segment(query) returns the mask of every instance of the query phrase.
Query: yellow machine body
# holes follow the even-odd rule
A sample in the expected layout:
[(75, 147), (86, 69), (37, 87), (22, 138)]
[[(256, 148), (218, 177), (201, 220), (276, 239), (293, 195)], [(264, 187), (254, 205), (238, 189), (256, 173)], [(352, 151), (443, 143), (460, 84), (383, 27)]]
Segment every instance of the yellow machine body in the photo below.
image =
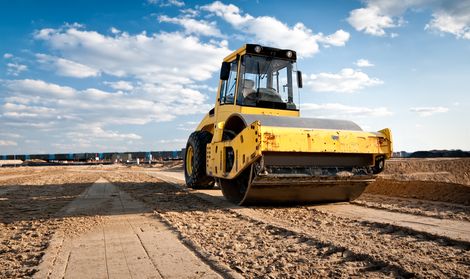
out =
[[(331, 154), (354, 154), (369, 155), (369, 165), (374, 165), (376, 156), (384, 156), (387, 160), (391, 155), (391, 141), (389, 128), (374, 133), (359, 131), (331, 130), (319, 130), (311, 129), (262, 126), (259, 121), (255, 121), (233, 139), (228, 141), (214, 142), (207, 145), (207, 172), (210, 176), (228, 179), (236, 178), (238, 174), (257, 160), (261, 158), (263, 154), (268, 152), (289, 153), (295, 156), (309, 154), (313, 159), (317, 156), (322, 155), (331, 156)], [(232, 148), (235, 155), (234, 160), (234, 165), (228, 171), (226, 168), (226, 148)]]
[[(238, 103), (241, 90), (239, 81), (235, 85), (233, 102), (224, 104), (221, 100), (225, 82), (221, 79), (215, 106), (204, 118), (195, 131), (205, 131), (212, 134), (212, 140), (206, 145), (205, 174), (218, 182), (226, 198), (236, 203), (243, 204), (254, 203), (315, 202), (348, 201), (357, 198), (364, 190), (368, 184), (374, 180), (377, 173), (383, 170), (385, 160), (392, 156), (392, 139), (391, 132), (388, 128), (375, 132), (366, 132), (350, 121), (307, 118), (301, 118), (299, 109), (281, 109), (266, 107), (245, 106)], [(246, 45), (223, 59), (228, 63), (242, 59), (249, 49), (255, 49), (253, 45)], [(242, 77), (240, 61), (236, 70), (237, 79)], [(228, 128), (231, 132), (230, 137), (225, 134)]]

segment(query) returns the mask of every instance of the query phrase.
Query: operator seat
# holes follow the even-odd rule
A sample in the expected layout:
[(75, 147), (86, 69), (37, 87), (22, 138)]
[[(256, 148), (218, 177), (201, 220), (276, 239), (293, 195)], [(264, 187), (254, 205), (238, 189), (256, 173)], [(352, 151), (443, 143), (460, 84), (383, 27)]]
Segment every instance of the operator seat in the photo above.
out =
[(254, 81), (250, 79), (245, 79), (242, 93), (243, 93), (243, 97), (245, 98), (249, 95), (256, 92), (256, 90), (254, 88)]

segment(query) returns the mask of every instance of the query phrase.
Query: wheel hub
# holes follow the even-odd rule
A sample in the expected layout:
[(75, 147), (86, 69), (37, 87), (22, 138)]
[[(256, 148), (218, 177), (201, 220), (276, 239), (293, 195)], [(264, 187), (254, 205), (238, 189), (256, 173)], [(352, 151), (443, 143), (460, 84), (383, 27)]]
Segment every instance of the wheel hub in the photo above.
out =
[(193, 170), (193, 158), (194, 154), (192, 146), (188, 146), (188, 148), (186, 152), (186, 156), (185, 161), (186, 171), (188, 175), (191, 175)]

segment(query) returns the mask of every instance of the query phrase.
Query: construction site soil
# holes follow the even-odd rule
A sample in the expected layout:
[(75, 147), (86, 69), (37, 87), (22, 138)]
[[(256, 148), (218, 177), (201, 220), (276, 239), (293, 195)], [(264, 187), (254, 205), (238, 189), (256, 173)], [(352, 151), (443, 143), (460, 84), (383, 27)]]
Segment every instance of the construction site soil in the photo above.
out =
[[(195, 255), (223, 277), (274, 278), (351, 277), (440, 277), (467, 278), (470, 273), (470, 243), (468, 239), (470, 222), (470, 159), (395, 159), (387, 162), (386, 170), (366, 191), (360, 198), (349, 204), (321, 206), (309, 205), (282, 207), (237, 207), (221, 199), (219, 189), (201, 191), (187, 190), (179, 180), (172, 180), (159, 175), (165, 172), (181, 175), (181, 164), (175, 163), (154, 167), (113, 165), (109, 166), (0, 168), (0, 278), (18, 278), (33, 277), (48, 250), (52, 237), (58, 233), (79, 236), (100, 225), (106, 216), (97, 212), (90, 214), (71, 214), (63, 208), (75, 200), (100, 178), (109, 181), (119, 190), (154, 210), (153, 217), (165, 223)], [(463, 238), (442, 232), (445, 226), (438, 230), (419, 229), (373, 217), (378, 212), (384, 216), (396, 214), (429, 220), (441, 224), (453, 224), (462, 230)], [(347, 216), (334, 209), (346, 206), (372, 216), (368, 219)]]
[(425, 199), (425, 200), (449, 202), (470, 205), (470, 158), (455, 159), (450, 158), (446, 159), (397, 159), (388, 161), (384, 173), (380, 175), (379, 179), (367, 188), (366, 193), (377, 194), (409, 198)]

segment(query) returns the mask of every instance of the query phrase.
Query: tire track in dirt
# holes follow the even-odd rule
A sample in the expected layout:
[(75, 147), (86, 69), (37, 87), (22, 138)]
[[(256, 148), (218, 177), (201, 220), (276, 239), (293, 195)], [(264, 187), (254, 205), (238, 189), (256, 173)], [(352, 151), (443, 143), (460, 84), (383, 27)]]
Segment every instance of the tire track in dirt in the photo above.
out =
[(443, 202), (438, 202), (423, 200), (408, 198), (403, 198), (381, 195), (367, 194), (363, 194), (356, 200), (350, 203), (352, 204), (365, 207), (379, 209), (394, 212), (403, 213), (436, 218), (441, 219), (450, 219), (464, 221), (470, 221), (470, 206)]
[(302, 234), (244, 217), (235, 212), (219, 207), (173, 185), (166, 183), (158, 183), (156, 179), (139, 177), (132, 181), (150, 180), (154, 182), (146, 185), (138, 184), (133, 186), (113, 180), (113, 184), (119, 185), (133, 196), (153, 205), (158, 215), (166, 220), (185, 237), (195, 242), (208, 253), (218, 260), (228, 265), (245, 277), (262, 277), (266, 278), (291, 277), (356, 276), (394, 277), (408, 275), (407, 271), (395, 266), (390, 266), (382, 262), (377, 262), (362, 254), (358, 255), (336, 246), (322, 242)]
[[(220, 203), (220, 199), (214, 203), (202, 200), (174, 185), (170, 186), (160, 183), (158, 188), (154, 186), (152, 191), (159, 192), (161, 187), (166, 187), (165, 194), (154, 195), (150, 201), (147, 194), (137, 194), (142, 188), (133, 188), (134, 195), (139, 195), (155, 206), (158, 214), (170, 220), (174, 227), (187, 237), (195, 241), (213, 255), (247, 277), (269, 276), (291, 276), (295, 277), (322, 276), (345, 276), (408, 277), (412, 276), (425, 277), (465, 277), (468, 272), (470, 258), (468, 246), (448, 242), (441, 238), (418, 234), (414, 235), (396, 226), (385, 224), (383, 228), (363, 222), (359, 222), (306, 208), (242, 208)], [(205, 196), (211, 200), (215, 197)]]
[[(393, 266), (398, 266), (408, 271), (409, 275), (427, 277), (465, 277), (468, 272), (468, 265), (470, 265), (470, 244), (466, 242), (455, 241), (425, 233), (421, 233), (405, 228), (388, 224), (354, 220), (335, 216), (334, 214), (324, 213), (313, 208), (298, 208), (270, 209), (253, 209), (257, 212), (261, 211), (263, 220), (274, 222), (289, 228), (297, 230), (318, 239), (331, 242), (342, 246), (346, 249), (356, 253), (363, 253), (370, 256), (377, 261), (381, 261)], [(266, 215), (274, 217), (271, 221)]]
[[(402, 268), (404, 272), (399, 276), (446, 277), (465, 277), (470, 263), (470, 243), (418, 232), (395, 225), (355, 220), (336, 216), (326, 212), (321, 212), (313, 207), (305, 206), (290, 208), (255, 207), (245, 208), (237, 206), (229, 210), (239, 213), (245, 218), (249, 218), (301, 234), (307, 235), (314, 239), (339, 247), (339, 249), (356, 255), (369, 257), (372, 261), (385, 263), (385, 265)], [(198, 194), (202, 198), (210, 200), (215, 203), (223, 204), (225, 201), (210, 196)]]
[[(416, 211), (421, 212), (416, 207), (410, 212), (401, 212), (397, 207), (393, 207), (394, 211), (389, 210), (390, 214), (382, 208), (376, 208), (364, 206), (360, 206), (349, 203), (338, 203), (334, 204), (329, 204), (314, 206), (316, 208), (342, 217), (376, 223), (392, 224), (398, 227), (405, 227), (412, 230), (435, 235), (445, 238), (450, 238), (470, 242), (470, 222), (459, 220), (446, 219), (430, 218), (426, 214), (427, 207), (418, 215)], [(151, 175), (157, 176), (164, 180), (176, 183), (181, 187), (185, 187), (182, 173), (178, 172), (168, 172), (162, 171), (160, 172), (147, 172)], [(216, 196), (222, 200), (226, 200), (221, 195), (221, 191), (209, 191), (199, 190), (194, 192), (204, 193), (208, 195)], [(420, 201), (423, 203), (443, 204), (442, 202)], [(444, 211), (450, 207), (448, 206), (442, 209)], [(462, 205), (454, 205), (460, 207), (466, 207)], [(392, 200), (395, 198), (389, 198)]]

